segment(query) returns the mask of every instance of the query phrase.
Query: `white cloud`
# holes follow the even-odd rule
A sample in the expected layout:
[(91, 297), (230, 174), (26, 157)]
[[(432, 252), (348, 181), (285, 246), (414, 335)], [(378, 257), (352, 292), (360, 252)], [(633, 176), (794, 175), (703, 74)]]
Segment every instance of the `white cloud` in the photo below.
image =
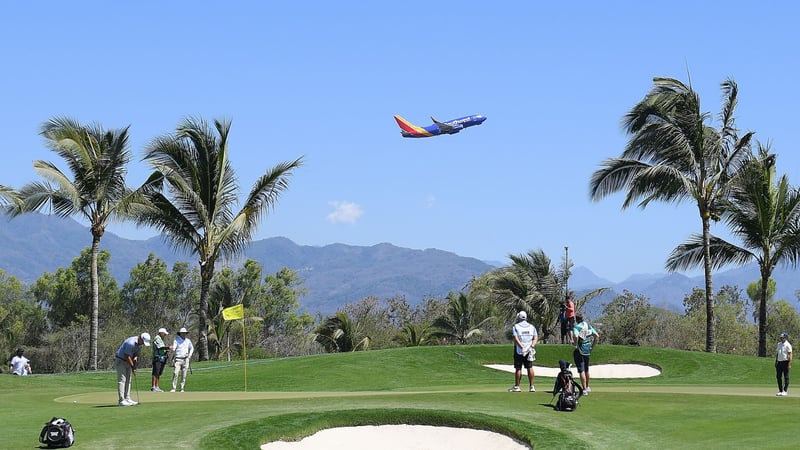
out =
[(436, 202), (436, 196), (430, 193), (426, 199), (426, 204), (427, 208), (432, 208), (435, 206)]
[(330, 223), (345, 223), (354, 224), (364, 213), (358, 204), (352, 202), (338, 201), (331, 201), (327, 203), (333, 207), (334, 207), (334, 211), (327, 215), (326, 218)]

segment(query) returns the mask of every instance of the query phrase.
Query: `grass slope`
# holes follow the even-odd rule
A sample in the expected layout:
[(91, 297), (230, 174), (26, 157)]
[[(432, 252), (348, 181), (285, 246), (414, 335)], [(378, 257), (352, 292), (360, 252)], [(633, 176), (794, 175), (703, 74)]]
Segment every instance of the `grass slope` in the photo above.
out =
[[(458, 426), (498, 431), (538, 448), (694, 448), (745, 447), (796, 448), (794, 433), (776, 431), (775, 425), (797, 415), (798, 397), (775, 398), (774, 368), (770, 359), (635, 347), (599, 346), (592, 357), (593, 364), (641, 362), (661, 368), (663, 375), (649, 379), (593, 380), (593, 392), (574, 413), (558, 413), (549, 406), (553, 378), (537, 377), (537, 394), (505, 392), (514, 375), (483, 367), (483, 363), (510, 363), (511, 345), (409, 348), (269, 360), (250, 361), (247, 366), (247, 392), (244, 392), (244, 364), (209, 362), (194, 364), (185, 393), (149, 393), (150, 373), (142, 369), (138, 376), (140, 406), (117, 408), (115, 372), (106, 372), (22, 377), (0, 376), (2, 448), (33, 448), (44, 422), (54, 416), (66, 417), (76, 428), (76, 448), (256, 448), (262, 443), (277, 439), (297, 439), (324, 428), (347, 425), (404, 423)], [(570, 358), (571, 348), (560, 345), (537, 346), (537, 364), (557, 367), (557, 360)], [(170, 368), (162, 379), (162, 387), (170, 385)]]

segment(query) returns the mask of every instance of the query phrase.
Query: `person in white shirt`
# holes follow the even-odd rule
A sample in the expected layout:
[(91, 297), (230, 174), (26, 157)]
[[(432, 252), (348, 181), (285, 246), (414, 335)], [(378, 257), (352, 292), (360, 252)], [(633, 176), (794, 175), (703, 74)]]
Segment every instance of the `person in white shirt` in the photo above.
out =
[(787, 396), (790, 379), (790, 372), (792, 361), (792, 347), (789, 341), (788, 342), (789, 335), (785, 332), (780, 335), (780, 341), (777, 345), (776, 363), (775, 361), (777, 383), (779, 391), (775, 396)]
[(10, 362), (10, 370), (13, 375), (24, 376), (30, 375), (32, 372), (29, 362), (30, 362), (23, 354), (25, 349), (19, 348), (16, 352), (14, 358), (13, 356)]
[(178, 337), (176, 337), (173, 346), (174, 355), (175, 361), (171, 392), (176, 392), (179, 374), (181, 373), (180, 392), (184, 392), (187, 374), (190, 369), (190, 361), (194, 351), (193, 345), (191, 341), (188, 337), (188, 330), (182, 327), (178, 332)]
[(528, 392), (535, 392), (534, 379), (534, 372), (532, 364), (535, 359), (535, 347), (538, 342), (538, 336), (536, 327), (526, 321), (527, 315), (525, 311), (519, 311), (516, 317), (517, 321), (512, 328), (512, 334), (514, 342), (514, 353), (515, 385), (508, 389), (511, 392), (520, 392), (521, 370), (523, 366), (526, 367), (530, 386)]

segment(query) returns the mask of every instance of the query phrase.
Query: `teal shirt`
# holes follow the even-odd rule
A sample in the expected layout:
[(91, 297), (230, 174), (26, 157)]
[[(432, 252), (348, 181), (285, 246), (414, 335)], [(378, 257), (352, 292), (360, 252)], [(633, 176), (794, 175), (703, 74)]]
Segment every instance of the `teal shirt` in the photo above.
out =
[(578, 336), (577, 348), (580, 354), (588, 356), (591, 352), (593, 339), (593, 335), (599, 335), (596, 331), (589, 323), (585, 321), (575, 325), (573, 329), (574, 335)]
[(168, 350), (168, 348), (164, 342), (163, 338), (159, 335), (156, 335), (152, 342), (153, 354), (153, 361), (160, 360), (165, 363)]

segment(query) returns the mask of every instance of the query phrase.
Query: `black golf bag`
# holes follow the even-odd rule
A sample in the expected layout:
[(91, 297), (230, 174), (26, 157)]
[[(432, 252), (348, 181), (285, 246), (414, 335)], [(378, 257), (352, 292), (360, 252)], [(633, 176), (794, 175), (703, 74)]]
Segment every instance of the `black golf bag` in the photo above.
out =
[(46, 445), (49, 448), (63, 448), (72, 446), (74, 442), (74, 430), (71, 425), (66, 419), (62, 418), (53, 417), (50, 421), (46, 423), (39, 436), (39, 442)]
[(576, 410), (579, 404), (579, 399), (583, 393), (583, 387), (573, 379), (573, 376), (567, 361), (559, 360), (560, 371), (556, 378), (555, 384), (553, 390), (553, 399), (557, 399), (555, 406), (556, 411), (565, 411), (570, 412)]

